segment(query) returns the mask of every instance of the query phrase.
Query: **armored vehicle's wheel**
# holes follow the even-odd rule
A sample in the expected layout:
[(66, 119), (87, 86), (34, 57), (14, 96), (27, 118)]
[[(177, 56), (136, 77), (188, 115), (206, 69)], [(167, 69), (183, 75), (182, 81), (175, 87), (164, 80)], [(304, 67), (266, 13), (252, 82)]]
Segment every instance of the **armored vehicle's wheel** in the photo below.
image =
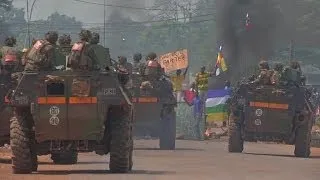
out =
[(131, 143), (130, 147), (129, 160), (129, 171), (131, 171), (133, 166), (133, 140), (131, 140), (130, 145)]
[(164, 114), (162, 118), (161, 119), (161, 129), (160, 133), (159, 142), (160, 149), (165, 150), (173, 150), (175, 149), (176, 131), (176, 114), (174, 109), (173, 109), (169, 112)]
[(13, 173), (16, 174), (28, 174), (32, 172), (36, 168), (37, 164), (34, 157), (34, 152), (32, 152), (31, 147), (32, 141), (30, 136), (32, 134), (28, 125), (27, 126), (27, 121), (26, 116), (23, 117), (18, 115), (14, 115), (10, 120), (10, 143), (12, 151), (12, 165)]
[(295, 147), (294, 153), (296, 157), (309, 158), (311, 151), (310, 152), (311, 144), (311, 130), (308, 126), (308, 124), (304, 124), (296, 130), (296, 134)]
[(51, 159), (53, 160), (54, 164), (63, 164), (65, 165), (76, 164), (78, 159), (78, 152), (74, 151), (67, 151), (69, 152), (65, 152), (53, 153), (51, 155)]
[(130, 115), (130, 113), (126, 110), (120, 107), (113, 107), (110, 111), (111, 128), (111, 132), (110, 155), (110, 160), (109, 167), (111, 172), (114, 173), (127, 173), (132, 167), (132, 157), (131, 152), (133, 148), (132, 137), (132, 125)]
[(229, 118), (229, 125), (228, 134), (229, 138), (228, 143), (228, 151), (234, 153), (241, 153), (243, 150), (243, 146), (244, 142), (242, 138), (241, 131), (241, 127), (240, 123), (236, 122), (236, 121), (233, 117), (233, 115), (232, 114)]
[(30, 145), (31, 150), (32, 166), (32, 171), (37, 171), (38, 167), (37, 151), (36, 146), (35, 136), (35, 132), (33, 131), (32, 130), (31, 137), (31, 147)]

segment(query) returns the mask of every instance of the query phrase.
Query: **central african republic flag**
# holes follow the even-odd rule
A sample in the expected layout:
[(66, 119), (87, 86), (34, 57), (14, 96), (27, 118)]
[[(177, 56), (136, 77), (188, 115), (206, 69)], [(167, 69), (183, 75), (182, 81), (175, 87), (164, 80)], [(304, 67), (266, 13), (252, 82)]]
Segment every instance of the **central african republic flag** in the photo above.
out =
[(230, 98), (231, 90), (229, 89), (220, 89), (218, 90), (209, 90), (208, 92), (208, 96), (206, 102), (206, 108), (207, 118), (207, 122), (216, 122), (221, 121), (219, 122), (226, 121), (228, 117), (227, 112), (227, 105), (226, 103), (229, 98)]

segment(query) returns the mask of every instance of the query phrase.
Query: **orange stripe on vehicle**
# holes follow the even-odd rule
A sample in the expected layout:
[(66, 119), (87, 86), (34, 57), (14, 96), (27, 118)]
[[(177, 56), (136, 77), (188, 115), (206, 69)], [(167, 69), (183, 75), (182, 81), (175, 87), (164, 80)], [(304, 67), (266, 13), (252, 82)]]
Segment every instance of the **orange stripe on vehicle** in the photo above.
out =
[(69, 100), (69, 104), (96, 104), (97, 102), (97, 98), (95, 97), (70, 97)]
[(64, 97), (38, 97), (38, 104), (66, 104), (66, 98)]
[(151, 103), (158, 102), (158, 98), (152, 97), (142, 97), (138, 98), (137, 102), (138, 100), (138, 103)]
[(287, 110), (289, 107), (289, 105), (287, 104), (274, 103), (258, 102), (250, 102), (250, 106), (253, 107), (267, 108), (274, 109), (282, 109)]

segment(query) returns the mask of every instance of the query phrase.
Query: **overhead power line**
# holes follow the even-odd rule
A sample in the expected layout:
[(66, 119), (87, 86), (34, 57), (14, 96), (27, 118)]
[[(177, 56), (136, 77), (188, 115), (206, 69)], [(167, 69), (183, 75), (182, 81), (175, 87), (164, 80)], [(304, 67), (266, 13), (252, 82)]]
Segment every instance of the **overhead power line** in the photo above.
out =
[[(175, 9), (169, 9), (159, 8), (155, 8), (149, 7), (151, 8), (145, 7), (136, 7), (120, 5), (105, 4), (103, 3), (93, 2), (82, 0), (74, 0), (74, 1), (82, 3), (95, 5), (104, 6), (120, 8), (131, 9), (141, 10), (152, 11), (178, 11)], [(202, 10), (207, 9), (215, 9), (211, 7), (206, 8), (202, 9)], [(196, 5), (195, 3), (194, 5)]]
[(102, 3), (92, 2), (81, 0), (74, 0), (74, 1), (83, 3), (88, 4), (98, 5), (112, 7), (124, 8), (131, 9), (147, 10), (164, 10), (160, 8), (152, 8), (136, 7), (126, 6), (120, 5), (116, 5), (106, 4)]
[[(195, 24), (213, 21), (216, 19), (207, 19), (205, 20), (194, 21), (190, 22), (181, 24), (177, 23), (173, 23), (171, 24), (154, 27), (134, 27), (126, 30), (113, 28), (107, 28), (107, 33), (117, 33), (134, 32), (140, 32), (146, 29), (151, 28), (154, 30), (159, 30), (165, 28), (176, 26), (186, 26), (190, 24)], [(61, 31), (66, 31), (70, 30), (71, 31), (70, 34), (78, 34), (78, 32), (74, 32), (75, 29), (71, 27), (65, 26), (62, 29), (61, 25), (60, 27), (51, 26), (51, 30), (60, 29), (61, 27)], [(50, 29), (50, 25), (48, 24), (43, 24), (37, 29), (43, 28), (43, 31), (35, 30), (37, 31), (31, 31), (31, 33), (42, 33), (45, 31)], [(93, 27), (93, 28), (97, 28), (102, 30), (103, 27), (101, 26), (97, 27)], [(13, 32), (21, 32), (18, 30), (10, 30)], [(49, 27), (44, 27), (46, 25)], [(22, 29), (21, 31), (23, 31)]]
[[(108, 22), (105, 24), (110, 25), (141, 25), (153, 23), (170, 21), (179, 20), (183, 20), (187, 18), (182, 17), (180, 18), (173, 18), (160, 20), (146, 21), (137, 22), (131, 21), (133, 22)], [(64, 23), (66, 24), (56, 23), (58, 24), (51, 23), (49, 22), (49, 24), (53, 25), (66, 26), (77, 26), (81, 25), (85, 26), (92, 25), (102, 25), (105, 23), (96, 23), (88, 22), (86, 23), (78, 22), (82, 24), (70, 24)], [(39, 25), (43, 24), (47, 25), (48, 24), (48, 22), (42, 21), (30, 21), (30, 24), (35, 24)], [(214, 16), (216, 14), (205, 14), (203, 15), (199, 15), (191, 17), (194, 19), (197, 18), (210, 16)], [(24, 25), (26, 23), (24, 23), (15, 22), (11, 24), (17, 25), (15, 24), (20, 24)], [(12, 23), (8, 23), (6, 24), (10, 24)]]

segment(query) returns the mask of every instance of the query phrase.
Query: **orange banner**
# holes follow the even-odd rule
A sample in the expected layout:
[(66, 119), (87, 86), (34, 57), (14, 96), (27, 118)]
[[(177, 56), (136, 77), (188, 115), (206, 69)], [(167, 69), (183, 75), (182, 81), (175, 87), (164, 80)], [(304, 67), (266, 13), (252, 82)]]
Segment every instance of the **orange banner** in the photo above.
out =
[(159, 62), (163, 68), (164, 68), (166, 73), (180, 69), (182, 69), (187, 68), (188, 64), (188, 53), (187, 49), (183, 49), (185, 50), (182, 50), (170, 53), (165, 54), (161, 56), (160, 55)]

